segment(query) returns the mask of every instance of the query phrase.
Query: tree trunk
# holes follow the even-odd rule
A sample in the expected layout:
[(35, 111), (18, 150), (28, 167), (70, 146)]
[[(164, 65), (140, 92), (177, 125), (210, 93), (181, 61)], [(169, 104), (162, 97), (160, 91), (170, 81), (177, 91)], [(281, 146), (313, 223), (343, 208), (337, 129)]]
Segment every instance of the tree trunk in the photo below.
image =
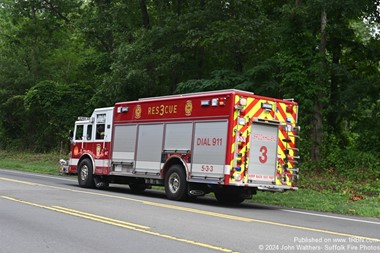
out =
[(311, 160), (318, 163), (321, 161), (322, 157), (322, 152), (321, 152), (323, 141), (323, 117), (321, 112), (323, 107), (321, 101), (316, 101), (314, 105), (313, 106), (313, 112), (314, 112), (312, 120), (312, 128), (311, 137), (312, 141), (311, 156)]
[(143, 26), (144, 28), (149, 29), (150, 27), (150, 21), (148, 12), (146, 2), (145, 0), (140, 0), (140, 7), (142, 15)]
[[(39, 78), (40, 63), (39, 58), (40, 56), (38, 38), (38, 34), (34, 33), (33, 34), (33, 45), (31, 45), (30, 60), (30, 69), (33, 80), (36, 84), (38, 82), (40, 77)], [(33, 4), (32, 9), (32, 21), (34, 26), (37, 26), (37, 18), (36, 14), (37, 10)]]
[(181, 14), (181, 12), (182, 0), (177, 0), (176, 11), (177, 16), (180, 16)]
[[(323, 133), (323, 119), (322, 110), (323, 108), (321, 99), (320, 97), (324, 94), (316, 94), (316, 98), (313, 107), (313, 114), (314, 112), (312, 123), (312, 127), (311, 138), (312, 142), (311, 155), (311, 160), (319, 164), (322, 158)], [(321, 60), (321, 65), (319, 83), (320, 87), (324, 87), (328, 81), (326, 77), (327, 69), (326, 50), (327, 38), (326, 31), (327, 19), (327, 15), (325, 9), (323, 9), (321, 15), (321, 37), (319, 51), (320, 56)]]
[(339, 86), (340, 80), (339, 76), (337, 72), (338, 67), (339, 67), (342, 50), (339, 41), (335, 43), (331, 43), (335, 45), (332, 49), (332, 62), (333, 66), (331, 72), (331, 78), (330, 93), (329, 104), (330, 108), (329, 108), (327, 117), (329, 134), (339, 134), (339, 129), (338, 124), (339, 126), (340, 117), (339, 113), (335, 110), (333, 109), (340, 105)]
[(325, 9), (323, 9), (321, 15), (321, 37), (319, 53), (321, 54), (323, 61), (325, 64), (326, 56), (326, 52), (327, 36), (326, 31), (327, 19), (327, 15)]

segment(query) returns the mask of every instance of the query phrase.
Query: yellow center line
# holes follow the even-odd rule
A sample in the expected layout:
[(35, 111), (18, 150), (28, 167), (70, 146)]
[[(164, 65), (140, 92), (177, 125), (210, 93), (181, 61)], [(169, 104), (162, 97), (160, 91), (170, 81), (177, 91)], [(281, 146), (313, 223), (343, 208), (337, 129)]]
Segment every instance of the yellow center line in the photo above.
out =
[(25, 204), (49, 210), (67, 214), (74, 216), (88, 219), (104, 223), (121, 227), (131, 229), (136, 228), (134, 227), (125, 223), (125, 222), (119, 221), (113, 220), (115, 221), (109, 221), (112, 219), (107, 220), (103, 220), (99, 218), (94, 217), (91, 215), (86, 215), (77, 213), (73, 213), (69, 211), (60, 209), (60, 208), (46, 206), (31, 202), (20, 200), (10, 197), (5, 196), (1, 196), (1, 198), (9, 200), (16, 202)]
[(81, 215), (88, 217), (92, 217), (97, 219), (101, 219), (103, 221), (107, 221), (114, 222), (119, 224), (123, 224), (129, 226), (137, 227), (143, 229), (150, 229), (150, 227), (133, 223), (123, 221), (110, 218), (93, 214), (84, 212), (77, 210), (67, 208), (59, 206), (53, 206), (53, 208), (62, 211), (66, 211), (70, 213), (71, 214), (75, 213)]
[(27, 201), (17, 199), (10, 197), (5, 196), (1, 196), (1, 198), (16, 202), (33, 206), (53, 211), (62, 213), (95, 221), (115, 226), (124, 228), (135, 231), (163, 238), (172, 240), (197, 246), (222, 252), (239, 253), (229, 249), (205, 243), (195, 241), (177, 237), (148, 230), (145, 229), (150, 227), (148, 227), (136, 224), (126, 222), (105, 217), (83, 212), (77, 210), (56, 206), (51, 207)]
[(131, 201), (138, 202), (142, 203), (143, 201), (141, 200), (125, 197), (118, 196), (101, 193), (81, 190), (70, 189), (62, 187), (53, 186), (44, 184), (28, 182), (29, 181), (24, 181), (6, 178), (0, 177), (0, 180), (7, 181), (11, 182), (24, 184), (28, 185), (45, 187), (54, 189), (61, 190), (78, 193), (82, 193), (92, 195), (106, 197)]
[(183, 207), (174, 205), (164, 204), (156, 202), (147, 201), (124, 197), (107, 194), (93, 192), (80, 190), (76, 190), (60, 187), (46, 185), (24, 181), (16, 180), (5, 178), (0, 177), (0, 180), (4, 180), (13, 182), (26, 184), (36, 186), (42, 186), (62, 190), (93, 195), (112, 198), (121, 199), (130, 201), (139, 202), (148, 205), (165, 208), (194, 213), (210, 216), (233, 220), (241, 221), (246, 222), (253, 222), (271, 225), (275, 226), (291, 228), (295, 229), (315, 232), (334, 235), (345, 237), (350, 237), (363, 239), (376, 242), (380, 242), (380, 238), (374, 238), (351, 234), (327, 230), (308, 227), (286, 224), (287, 223), (274, 222), (263, 220), (244, 217), (224, 214), (220, 213), (205, 211), (197, 209)]
[(0, 180), (12, 182), (23, 184), (25, 184), (34, 186), (38, 186), (41, 184), (31, 182), (18, 180), (7, 178), (0, 177)]

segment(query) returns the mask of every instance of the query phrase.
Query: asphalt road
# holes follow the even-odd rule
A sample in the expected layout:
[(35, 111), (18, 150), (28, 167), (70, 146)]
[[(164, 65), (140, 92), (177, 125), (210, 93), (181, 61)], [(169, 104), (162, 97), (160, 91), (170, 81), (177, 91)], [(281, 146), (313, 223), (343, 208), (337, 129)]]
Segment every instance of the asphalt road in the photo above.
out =
[(199, 252), (330, 252), (334, 251), (347, 252), (380, 252), (380, 219), (347, 216), (273, 207), (262, 205), (244, 203), (237, 207), (228, 207), (220, 205), (214, 198), (200, 198), (193, 202), (176, 202), (167, 200), (163, 192), (151, 190), (139, 195), (132, 194), (127, 186), (113, 185), (107, 190), (92, 190), (78, 187), (76, 177), (55, 177), (0, 169), (0, 253), (17, 252), (129, 252), (133, 253), (158, 252), (190, 253)]

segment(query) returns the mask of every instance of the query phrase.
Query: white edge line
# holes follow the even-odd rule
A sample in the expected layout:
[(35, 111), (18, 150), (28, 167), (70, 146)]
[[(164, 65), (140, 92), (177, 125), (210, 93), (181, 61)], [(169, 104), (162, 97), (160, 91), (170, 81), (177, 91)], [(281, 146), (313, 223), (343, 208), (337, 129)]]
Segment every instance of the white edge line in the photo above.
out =
[(327, 218), (336, 219), (352, 221), (357, 222), (373, 224), (380, 225), (380, 222), (370, 221), (363, 220), (359, 219), (348, 218), (336, 216), (320, 214), (306, 212), (291, 210), (283, 209), (279, 209), (282, 211), (294, 213), (297, 213), (307, 215), (323, 217)]

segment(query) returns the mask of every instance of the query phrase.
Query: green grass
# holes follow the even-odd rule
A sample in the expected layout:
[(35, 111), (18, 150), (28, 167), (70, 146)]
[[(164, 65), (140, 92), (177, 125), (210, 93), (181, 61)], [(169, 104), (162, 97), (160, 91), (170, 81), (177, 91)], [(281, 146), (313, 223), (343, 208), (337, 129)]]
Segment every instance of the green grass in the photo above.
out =
[(60, 157), (58, 153), (49, 153), (43, 154), (27, 153), (21, 152), (23, 153), (0, 151), (0, 168), (7, 169), (11, 169), (38, 173), (54, 175), (58, 175), (60, 166), (59, 161)]
[[(290, 208), (296, 208), (343, 214), (380, 218), (380, 198), (378, 180), (374, 180), (374, 183), (369, 184), (370, 180), (358, 182), (350, 180), (336, 179), (337, 177), (331, 175), (331, 171), (323, 174), (314, 175), (306, 171), (303, 175), (301, 171), (301, 179), (304, 178), (300, 183), (301, 189), (297, 191), (290, 191), (282, 193), (258, 192), (251, 200), (247, 200), (247, 202), (273, 205)], [(58, 153), (37, 154), (33, 153), (20, 153), (0, 151), (0, 168), (11, 169), (53, 175), (58, 175), (60, 166), (58, 162), (61, 157)]]
[(297, 191), (290, 191), (282, 193), (258, 192), (249, 202), (262, 203), (284, 207), (291, 208), (297, 208), (341, 214), (345, 214), (370, 217), (376, 217), (380, 218), (380, 196), (373, 197), (343, 193), (324, 191), (319, 191), (308, 189), (301, 189)]

